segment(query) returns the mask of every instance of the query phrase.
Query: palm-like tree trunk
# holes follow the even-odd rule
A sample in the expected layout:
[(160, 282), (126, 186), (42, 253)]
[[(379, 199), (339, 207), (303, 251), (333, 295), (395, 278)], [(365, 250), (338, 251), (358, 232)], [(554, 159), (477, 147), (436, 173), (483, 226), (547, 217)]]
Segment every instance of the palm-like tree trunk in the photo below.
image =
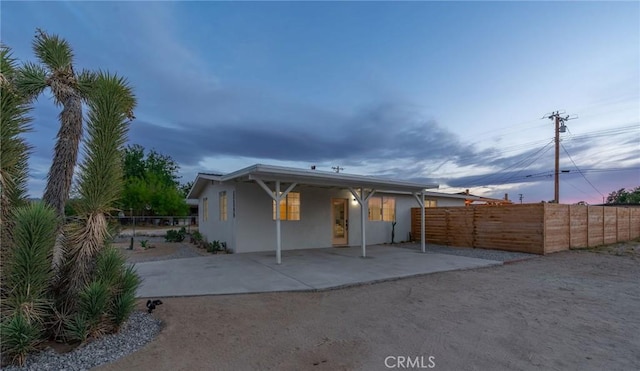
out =
[(48, 175), (48, 179), (43, 198), (44, 202), (50, 205), (57, 212), (58, 216), (63, 217), (65, 205), (69, 197), (75, 166), (77, 162), (79, 147), (83, 132), (82, 113), (82, 101), (80, 95), (69, 85), (53, 79), (50, 86), (57, 101), (61, 103), (63, 109), (60, 115), (60, 128), (57, 137), (52, 164)]

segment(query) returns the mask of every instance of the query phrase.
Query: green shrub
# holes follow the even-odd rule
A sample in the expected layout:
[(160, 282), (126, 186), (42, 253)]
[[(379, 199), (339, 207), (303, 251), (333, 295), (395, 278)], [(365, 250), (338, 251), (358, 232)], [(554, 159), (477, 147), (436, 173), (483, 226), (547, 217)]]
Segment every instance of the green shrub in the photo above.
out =
[(41, 329), (37, 323), (29, 322), (21, 313), (15, 313), (0, 324), (0, 347), (2, 354), (10, 357), (11, 362), (22, 366), (24, 363), (28, 354), (36, 349), (36, 345), (39, 344), (42, 333)]
[(107, 311), (111, 298), (109, 287), (106, 282), (99, 280), (95, 280), (87, 285), (80, 291), (78, 303), (79, 307), (77, 312), (85, 318), (89, 327), (89, 331), (91, 335), (100, 335), (106, 332), (106, 325), (103, 318)]
[(109, 288), (115, 287), (121, 277), (126, 260), (119, 250), (112, 247), (108, 247), (99, 254), (96, 260), (95, 277), (107, 284)]
[(35, 203), (19, 208), (14, 212), (13, 245), (8, 254), (2, 272), (2, 286), (7, 288), (7, 295), (2, 302), (2, 312), (3, 318), (19, 311), (25, 320), (30, 323), (37, 322), (42, 324), (51, 312), (51, 303), (47, 296), (50, 280), (52, 276), (52, 254), (56, 236), (57, 221), (54, 211), (42, 203)]
[(165, 239), (166, 242), (182, 242), (185, 238), (186, 234), (186, 230), (183, 226), (180, 230), (169, 230), (166, 232)]
[(207, 245), (207, 251), (211, 253), (216, 253), (216, 252), (221, 250), (221, 246), (219, 241), (218, 240), (214, 240)]
[(191, 235), (191, 242), (197, 244), (199, 244), (202, 240), (203, 242), (203, 235), (198, 231), (194, 231)]
[(112, 328), (115, 332), (119, 331), (121, 326), (129, 317), (135, 308), (136, 298), (136, 291), (140, 284), (140, 277), (136, 274), (133, 266), (127, 266), (121, 273), (117, 290), (112, 300), (109, 310), (108, 317)]
[(72, 341), (82, 342), (86, 341), (89, 336), (91, 328), (88, 319), (82, 313), (77, 313), (69, 318), (65, 319), (64, 326), (64, 338), (68, 341)]

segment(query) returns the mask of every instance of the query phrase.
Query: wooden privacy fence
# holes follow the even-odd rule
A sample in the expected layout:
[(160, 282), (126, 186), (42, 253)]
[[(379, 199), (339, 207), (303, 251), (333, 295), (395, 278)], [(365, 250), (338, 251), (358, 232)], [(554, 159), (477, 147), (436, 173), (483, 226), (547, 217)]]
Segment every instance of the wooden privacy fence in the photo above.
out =
[[(435, 244), (454, 246), (495, 249), (540, 254), (550, 253), (574, 248), (589, 247), (631, 240), (640, 237), (640, 208), (546, 204), (509, 205), (496, 207), (482, 206), (425, 208), (426, 241)], [(420, 208), (411, 208), (412, 232), (413, 239), (420, 240)]]

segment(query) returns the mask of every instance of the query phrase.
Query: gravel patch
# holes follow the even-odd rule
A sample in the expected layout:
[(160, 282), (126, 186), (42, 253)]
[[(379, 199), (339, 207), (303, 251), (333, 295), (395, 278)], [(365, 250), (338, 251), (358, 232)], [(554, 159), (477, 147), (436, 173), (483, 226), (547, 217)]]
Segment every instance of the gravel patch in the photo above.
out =
[(147, 262), (154, 261), (159, 261), (177, 259), (197, 257), (201, 257), (204, 255), (197, 251), (195, 247), (192, 247), (188, 245), (181, 244), (174, 253), (167, 255), (151, 257), (140, 258), (136, 258), (135, 263)]
[(50, 370), (63, 370), (67, 371), (88, 370), (94, 367), (111, 362), (135, 352), (151, 341), (160, 331), (163, 323), (147, 313), (137, 311), (132, 314), (119, 333), (108, 335), (90, 342), (68, 353), (60, 354), (49, 348), (37, 354), (31, 355), (27, 358), (26, 365), (22, 367), (8, 366), (3, 370), (27, 370), (31, 371)]
[[(518, 252), (514, 252), (477, 248), (457, 247), (428, 244), (426, 244), (426, 253), (434, 253), (445, 254), (469, 257), (490, 260), (506, 262), (510, 262), (539, 257), (539, 255)], [(420, 244), (405, 244), (398, 247), (416, 250), (420, 250), (421, 248)]]
[[(186, 242), (177, 243), (177, 249), (174, 253), (166, 255), (142, 257), (138, 256), (133, 259), (129, 259), (131, 263), (137, 263), (155, 261), (159, 261), (177, 259), (207, 256), (202, 249), (199, 249), (193, 245)], [(164, 237), (152, 237), (145, 239), (151, 243), (157, 243), (165, 241)], [(114, 241), (120, 243), (129, 241), (128, 238), (120, 238)], [(134, 243), (138, 244), (141, 239), (136, 239)]]

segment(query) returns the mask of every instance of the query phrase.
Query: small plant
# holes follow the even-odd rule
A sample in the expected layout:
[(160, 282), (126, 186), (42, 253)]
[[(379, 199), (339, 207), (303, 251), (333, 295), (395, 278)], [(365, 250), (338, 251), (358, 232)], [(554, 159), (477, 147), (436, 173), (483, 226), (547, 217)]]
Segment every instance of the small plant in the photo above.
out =
[(183, 226), (180, 230), (169, 230), (166, 232), (165, 239), (166, 242), (182, 242), (185, 238), (186, 234), (186, 230)]
[(143, 249), (147, 250), (146, 249), (150, 248), (149, 241), (150, 240), (140, 240), (140, 245)]
[(72, 317), (65, 321), (64, 330), (65, 338), (71, 341), (83, 342), (86, 341), (90, 333), (90, 329), (89, 322), (84, 315), (77, 313)]
[(207, 251), (211, 253), (216, 253), (222, 249), (221, 246), (220, 242), (217, 240), (215, 240), (210, 243), (209, 243), (207, 247)]
[(198, 231), (194, 231), (191, 235), (191, 240), (190, 242), (194, 244), (199, 245), (203, 238), (202, 234)]
[(36, 345), (40, 343), (41, 339), (41, 331), (36, 323), (31, 323), (20, 313), (14, 313), (11, 317), (0, 324), (0, 331), (1, 347), (2, 353), (10, 357), (11, 361), (21, 366), (23, 365), (29, 352), (36, 351)]
[(105, 324), (103, 320), (103, 316), (108, 309), (111, 297), (109, 285), (105, 281), (97, 280), (88, 284), (79, 294), (79, 313), (86, 318), (89, 329), (91, 335), (103, 335), (106, 331)]
[(140, 279), (136, 274), (133, 266), (128, 266), (122, 273), (118, 285), (116, 295), (113, 297), (111, 306), (108, 315), (115, 332), (119, 331), (120, 327), (128, 318), (135, 308), (136, 300), (136, 291), (140, 283)]

